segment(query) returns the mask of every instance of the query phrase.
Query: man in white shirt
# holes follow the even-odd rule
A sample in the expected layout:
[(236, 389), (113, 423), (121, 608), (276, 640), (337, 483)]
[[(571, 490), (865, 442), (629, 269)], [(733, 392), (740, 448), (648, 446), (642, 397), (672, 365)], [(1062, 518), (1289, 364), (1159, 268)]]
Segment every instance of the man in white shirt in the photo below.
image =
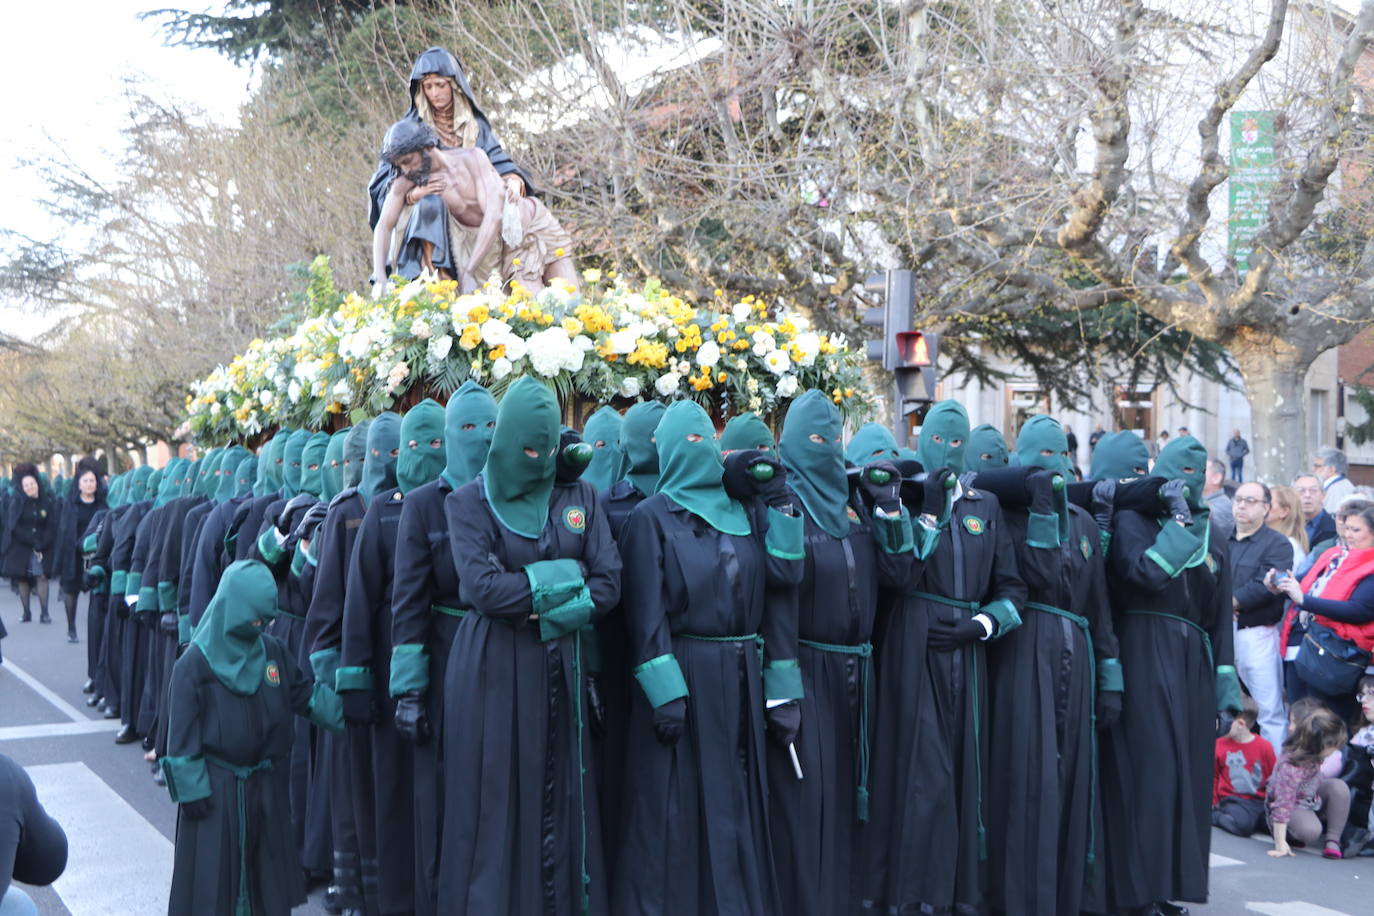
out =
[(1354, 485), (1346, 476), (1348, 461), (1343, 452), (1333, 448), (1319, 448), (1314, 455), (1311, 468), (1321, 482), (1324, 490), (1323, 509), (1335, 516), (1341, 503), (1355, 491)]

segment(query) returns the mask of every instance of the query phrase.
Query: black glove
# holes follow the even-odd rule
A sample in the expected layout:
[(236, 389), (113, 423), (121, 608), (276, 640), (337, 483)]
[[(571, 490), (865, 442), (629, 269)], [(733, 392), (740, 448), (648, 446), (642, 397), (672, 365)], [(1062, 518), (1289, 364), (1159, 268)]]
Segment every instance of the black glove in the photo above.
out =
[(1116, 481), (1111, 479), (1105, 479), (1095, 483), (1092, 489), (1091, 508), (1092, 514), (1100, 532), (1111, 532), (1114, 515), (1116, 488)]
[(586, 693), (590, 725), (593, 736), (600, 738), (605, 736), (605, 706), (599, 690), (598, 678), (594, 676), (587, 676), (586, 681)]
[(291, 498), (279, 513), (275, 526), (280, 535), (285, 539), (293, 532), (300, 517), (307, 509), (318, 501), (313, 495), (302, 493)]
[(780, 509), (793, 505), (793, 496), (786, 484), (787, 471), (773, 455), (754, 449), (745, 449), (732, 452), (725, 457), (722, 483), (728, 495), (737, 500), (746, 501), (756, 498), (761, 499), (768, 505)]
[(374, 698), (372, 690), (350, 690), (339, 693), (346, 723), (357, 725), (370, 725), (375, 719)]
[(1218, 738), (1226, 736), (1230, 731), (1235, 717), (1231, 715), (1228, 711), (1220, 710), (1217, 714), (1216, 735)]
[(784, 749), (795, 742), (801, 723), (801, 708), (797, 701), (786, 703), (766, 708), (764, 713), (768, 736)]
[(1122, 711), (1123, 697), (1122, 693), (1117, 691), (1098, 691), (1096, 701), (1096, 725), (1098, 729), (1109, 729), (1118, 722)]
[[(901, 475), (896, 466), (889, 462), (873, 462), (862, 469), (859, 476), (860, 487), (866, 498), (875, 506), (888, 514), (898, 514), (900, 510), (900, 499)], [(884, 474), (888, 475), (886, 483), (875, 482), (874, 477), (881, 478)]]
[(566, 485), (577, 481), (590, 464), (595, 452), (594, 448), (583, 441), (581, 434), (574, 430), (568, 429), (561, 433), (556, 463), (556, 483)]
[(1046, 470), (1039, 470), (1027, 475), (1026, 483), (1030, 498), (1029, 511), (1033, 514), (1044, 516), (1055, 515), (1053, 482), (1055, 474)]
[(947, 509), (949, 488), (946, 483), (950, 477), (954, 476), (952, 471), (947, 468), (942, 468), (929, 474), (923, 484), (923, 498), (921, 514), (927, 514), (942, 518)]
[(307, 541), (312, 539), (316, 531), (328, 514), (328, 504), (323, 501), (316, 501), (305, 513), (300, 516), (299, 520), (288, 539), (289, 546), (293, 548), (302, 541)]
[(176, 612), (165, 612), (160, 615), (159, 622), (159, 631), (164, 634), (176, 635), (178, 632), (178, 621)]
[(684, 698), (679, 698), (668, 702), (654, 709), (652, 722), (655, 734), (660, 743), (667, 746), (672, 746), (677, 744), (685, 728), (686, 714), (686, 702)]
[(980, 621), (969, 618), (951, 621), (937, 619), (931, 623), (928, 632), (928, 647), (937, 651), (952, 651), (966, 644), (982, 639), (987, 633)]
[(1175, 520), (1186, 526), (1192, 522), (1192, 514), (1185, 495), (1187, 485), (1184, 481), (1175, 479), (1168, 481), (1160, 487), (1158, 494), (1160, 499)]
[(212, 809), (210, 798), (206, 797), (192, 801), (180, 803), (181, 812), (188, 818), (192, 820), (201, 820), (209, 816)]
[(398, 731), (402, 736), (418, 744), (424, 742), (431, 734), (423, 697), (420, 691), (414, 690), (405, 693), (398, 697), (395, 714), (395, 724)]

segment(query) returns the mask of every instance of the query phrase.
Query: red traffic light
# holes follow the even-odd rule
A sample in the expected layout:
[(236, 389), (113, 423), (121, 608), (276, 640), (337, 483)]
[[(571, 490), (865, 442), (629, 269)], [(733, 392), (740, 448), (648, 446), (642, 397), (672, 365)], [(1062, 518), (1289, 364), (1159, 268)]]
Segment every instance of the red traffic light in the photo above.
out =
[(934, 362), (931, 355), (931, 349), (924, 332), (916, 331), (905, 331), (896, 333), (897, 365), (903, 367), (914, 367), (931, 366)]

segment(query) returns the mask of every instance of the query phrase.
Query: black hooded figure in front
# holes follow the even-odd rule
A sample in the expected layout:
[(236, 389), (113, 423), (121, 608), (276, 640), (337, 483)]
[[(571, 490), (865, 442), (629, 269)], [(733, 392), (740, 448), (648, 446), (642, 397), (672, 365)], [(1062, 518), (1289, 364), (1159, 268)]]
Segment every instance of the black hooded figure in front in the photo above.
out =
[[(529, 175), (511, 160), (497, 138), (485, 114), (478, 105), (463, 70), (449, 51), (433, 46), (417, 57), (409, 78), (410, 107), (405, 117), (419, 119), (434, 129), (445, 148), (481, 148), (503, 180), (509, 199), (516, 200), (534, 191)], [(442, 270), (456, 277), (459, 272), (453, 258), (448, 213), (441, 199), (427, 186), (416, 187), (407, 197), (408, 211), (397, 222), (399, 240), (394, 239), (389, 249), (388, 273), (413, 280), (425, 269)], [(369, 183), (370, 212), (369, 225), (375, 228), (397, 169), (383, 159)]]

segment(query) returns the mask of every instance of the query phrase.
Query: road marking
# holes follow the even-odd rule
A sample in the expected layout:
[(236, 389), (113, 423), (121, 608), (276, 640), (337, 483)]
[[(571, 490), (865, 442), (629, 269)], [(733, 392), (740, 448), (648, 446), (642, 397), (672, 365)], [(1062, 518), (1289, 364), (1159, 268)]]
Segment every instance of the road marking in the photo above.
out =
[(65, 873), (52, 886), (73, 916), (119, 916), (166, 912), (173, 868), (173, 843), (82, 762), (27, 766), (43, 807), (60, 823), (68, 836), (69, 858)]
[(17, 678), (25, 683), (28, 687), (74, 722), (83, 723), (92, 721), (89, 717), (83, 714), (11, 660), (4, 662), (4, 667)]
[(1351, 916), (1351, 914), (1305, 902), (1288, 902), (1280, 903), (1258, 902), (1246, 902), (1246, 910), (1269, 916)]
[(1241, 860), (1231, 858), (1214, 853), (1209, 853), (1209, 867), (1213, 868), (1242, 865), (1246, 864)]
[(121, 726), (119, 720), (90, 719), (77, 723), (49, 723), (19, 726), (0, 727), (0, 742), (51, 737), (64, 737), (117, 731)]

